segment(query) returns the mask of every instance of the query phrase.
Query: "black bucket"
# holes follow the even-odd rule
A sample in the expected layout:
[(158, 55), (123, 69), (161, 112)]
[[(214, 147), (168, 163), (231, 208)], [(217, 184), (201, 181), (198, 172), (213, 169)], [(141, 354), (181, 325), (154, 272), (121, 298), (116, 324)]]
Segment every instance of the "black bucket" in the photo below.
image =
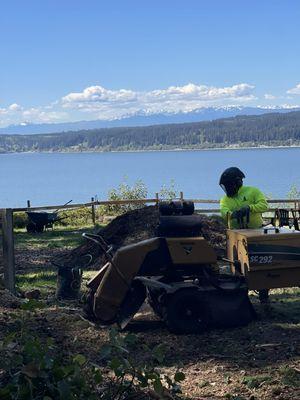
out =
[(56, 298), (58, 299), (75, 300), (79, 298), (82, 278), (82, 269), (77, 267), (72, 268), (68, 267), (63, 267), (58, 267), (57, 281)]

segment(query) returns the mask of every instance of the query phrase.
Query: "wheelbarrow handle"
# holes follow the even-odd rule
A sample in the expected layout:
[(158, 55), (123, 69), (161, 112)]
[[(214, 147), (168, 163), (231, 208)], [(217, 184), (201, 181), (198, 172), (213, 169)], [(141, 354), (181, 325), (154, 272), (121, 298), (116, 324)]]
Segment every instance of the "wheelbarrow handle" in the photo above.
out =
[(82, 236), (83, 237), (94, 242), (100, 246), (105, 253), (107, 253), (111, 252), (111, 246), (108, 245), (102, 236), (94, 234), (88, 233), (83, 233)]
[(69, 204), (74, 200), (70, 200), (62, 206), (57, 208), (54, 212), (55, 213), (59, 211), (60, 209)]
[(107, 258), (111, 265), (115, 270), (126, 285), (129, 289), (130, 285), (127, 278), (126, 278), (122, 272), (114, 262), (112, 253), (113, 247), (107, 244), (103, 237), (100, 235), (93, 234), (89, 233), (83, 233), (82, 236), (87, 239), (92, 241), (99, 245), (102, 250)]

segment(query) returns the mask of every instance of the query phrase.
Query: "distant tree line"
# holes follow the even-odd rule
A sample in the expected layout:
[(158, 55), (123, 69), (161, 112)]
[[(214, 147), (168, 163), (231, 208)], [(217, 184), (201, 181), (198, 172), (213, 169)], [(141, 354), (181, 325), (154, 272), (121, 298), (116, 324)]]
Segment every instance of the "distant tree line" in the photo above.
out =
[(300, 110), (284, 114), (274, 113), (257, 116), (245, 116), (193, 123), (157, 125), (141, 127), (107, 128), (88, 130), (73, 131), (49, 134), (19, 135), (0, 135), (0, 152), (55, 151), (89, 151), (146, 150), (174, 149), (178, 148), (193, 149), (239, 146), (248, 146), (269, 145), (279, 146), (300, 145)]

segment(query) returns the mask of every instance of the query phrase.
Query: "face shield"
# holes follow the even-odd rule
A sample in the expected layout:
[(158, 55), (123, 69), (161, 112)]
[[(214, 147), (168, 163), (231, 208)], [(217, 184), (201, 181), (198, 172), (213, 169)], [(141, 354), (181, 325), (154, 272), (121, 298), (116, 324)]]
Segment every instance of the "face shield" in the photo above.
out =
[(232, 197), (236, 195), (239, 189), (242, 185), (242, 181), (243, 180), (239, 179), (238, 180), (226, 182), (222, 184), (220, 184), (221, 187), (224, 191), (228, 197)]

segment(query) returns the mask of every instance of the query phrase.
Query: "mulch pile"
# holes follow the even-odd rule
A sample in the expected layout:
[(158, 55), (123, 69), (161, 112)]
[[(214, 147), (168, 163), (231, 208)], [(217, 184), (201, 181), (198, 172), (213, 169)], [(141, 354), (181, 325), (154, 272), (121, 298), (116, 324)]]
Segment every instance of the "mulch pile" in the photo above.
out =
[[(156, 206), (147, 206), (142, 208), (130, 211), (122, 215), (117, 217), (96, 233), (100, 235), (111, 245), (115, 248), (145, 240), (156, 236), (156, 231), (159, 224), (159, 212)], [(83, 257), (89, 253), (93, 258), (90, 267), (95, 268), (101, 267), (103, 261), (103, 253), (100, 247), (94, 242), (87, 241), (87, 242), (71, 251), (53, 259), (54, 264), (69, 266), (83, 265), (87, 258)], [(219, 217), (209, 217), (201, 214), (202, 230), (202, 234), (215, 249), (218, 255), (224, 255), (226, 246), (225, 225)]]

